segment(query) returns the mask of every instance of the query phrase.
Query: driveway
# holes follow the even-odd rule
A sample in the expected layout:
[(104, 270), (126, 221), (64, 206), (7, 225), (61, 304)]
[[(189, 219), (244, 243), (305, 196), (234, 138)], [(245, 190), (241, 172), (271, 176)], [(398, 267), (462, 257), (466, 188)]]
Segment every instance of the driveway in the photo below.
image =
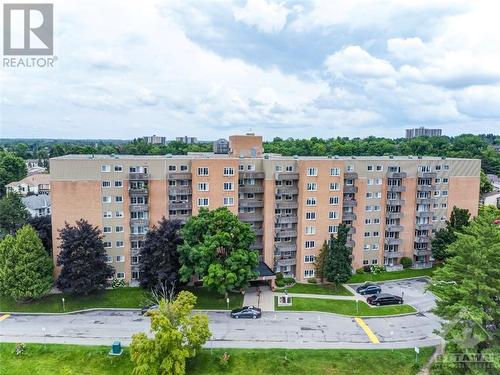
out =
[[(429, 278), (422, 277), (422, 278), (377, 282), (376, 284), (380, 285), (383, 293), (388, 293), (400, 296), (403, 296), (405, 303), (413, 306), (420, 312), (429, 312), (435, 305), (435, 296), (429, 291), (425, 290), (429, 281)], [(354, 289), (361, 284), (350, 284), (349, 286)], [(368, 296), (363, 296), (361, 297), (365, 298)]]

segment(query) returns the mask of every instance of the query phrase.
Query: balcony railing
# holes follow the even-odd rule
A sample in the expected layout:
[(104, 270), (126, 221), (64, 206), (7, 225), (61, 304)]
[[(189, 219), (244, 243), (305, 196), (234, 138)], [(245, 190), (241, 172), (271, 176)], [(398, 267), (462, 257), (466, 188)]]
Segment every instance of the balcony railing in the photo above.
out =
[(250, 249), (253, 250), (263, 249), (263, 243), (261, 241), (258, 241), (254, 242), (254, 243), (250, 245)]
[(276, 201), (276, 208), (281, 209), (297, 209), (298, 207), (298, 202), (290, 202)]
[(420, 178), (436, 178), (437, 174), (436, 172), (417, 172), (417, 177)]
[(259, 222), (263, 221), (263, 216), (258, 214), (252, 213), (239, 213), (238, 215), (240, 220), (244, 221), (245, 222)]
[(357, 179), (358, 177), (358, 173), (356, 172), (355, 172), (348, 171), (344, 172), (344, 178), (347, 179)]
[(406, 187), (402, 185), (388, 185), (387, 191), (388, 190), (390, 192), (404, 192), (406, 191)]
[(143, 226), (149, 226), (149, 219), (137, 218), (131, 218), (130, 221), (130, 225)]
[(279, 266), (287, 266), (296, 265), (296, 263), (297, 263), (295, 258), (287, 258), (289, 259), (284, 258), (282, 259), (275, 259), (276, 265)]
[(346, 242), (346, 246), (348, 247), (352, 247), (351, 248), (355, 246), (355, 241), (351, 239), (348, 239)]
[(356, 214), (352, 212), (344, 212), (342, 215), (342, 220), (348, 221), (355, 220), (356, 220)]
[(399, 271), (403, 270), (403, 266), (400, 264), (396, 264), (398, 265), (386, 265), (385, 268), (387, 272), (390, 272)]
[(241, 179), (246, 178), (263, 179), (265, 178), (265, 174), (264, 172), (248, 171), (240, 171), (239, 174), (239, 178)]
[(386, 218), (391, 219), (399, 219), (403, 218), (404, 215), (403, 212), (394, 212), (386, 211)]
[(129, 195), (132, 196), (143, 196), (148, 195), (149, 192), (147, 188), (138, 189), (130, 188), (129, 191)]
[(262, 236), (264, 232), (264, 229), (262, 228), (252, 228), (252, 229), (254, 232), (256, 236)]
[(356, 207), (357, 205), (357, 201), (353, 199), (344, 199), (343, 202), (343, 207)]
[(283, 230), (277, 229), (276, 232), (276, 237), (280, 238), (293, 237), (297, 237), (297, 231), (295, 230), (289, 230), (287, 229)]
[(427, 197), (429, 198), (416, 198), (416, 204), (432, 204), (434, 201), (435, 200), (431, 197)]
[(343, 190), (344, 194), (345, 193), (353, 194), (358, 192), (358, 187), (353, 185), (344, 185)]
[(388, 178), (395, 178), (400, 179), (408, 177), (406, 172), (388, 172), (387, 175)]
[(277, 172), (275, 176), (275, 179), (279, 181), (288, 180), (298, 180), (299, 178), (299, 173), (293, 172)]
[(419, 230), (432, 230), (433, 228), (433, 224), (430, 223), (420, 224), (417, 223), (415, 226), (416, 229)]
[(412, 266), (412, 268), (417, 269), (432, 268), (433, 264), (432, 262), (414, 262)]
[(394, 238), (388, 237), (384, 239), (384, 243), (387, 245), (401, 245), (402, 243), (402, 239), (400, 238)]
[(387, 259), (396, 258), (400, 258), (404, 256), (403, 252), (399, 251), (384, 251), (384, 257), (389, 258)]
[(415, 238), (415, 242), (418, 243), (430, 243), (432, 238), (426, 235), (422, 235), (424, 236), (416, 236)]
[(135, 212), (148, 211), (149, 209), (149, 208), (148, 204), (132, 204), (128, 207), (130, 207), (130, 212)]
[(188, 214), (176, 214), (174, 215), (169, 215), (169, 219), (172, 220), (179, 220), (183, 223), (184, 223), (192, 216)]
[(428, 256), (432, 255), (432, 250), (430, 249), (414, 249), (414, 254), (417, 256)]
[(402, 225), (394, 224), (387, 224), (385, 229), (389, 232), (400, 232), (404, 229)]
[(420, 218), (429, 218), (433, 216), (433, 212), (429, 211), (416, 211), (416, 216)]
[(130, 173), (129, 174), (129, 180), (149, 180), (150, 176), (148, 173), (132, 172)]
[(295, 243), (283, 242), (275, 242), (275, 247), (278, 251), (285, 252), (290, 252), (297, 251), (297, 248)]
[(263, 186), (255, 185), (241, 185), (243, 186), (239, 186), (238, 190), (242, 193), (262, 193), (264, 192), (264, 188)]
[(298, 188), (296, 187), (280, 187), (276, 188), (276, 194), (290, 194), (294, 195), (298, 194)]
[(135, 241), (144, 241), (146, 237), (146, 235), (145, 233), (141, 234), (136, 234), (138, 233), (132, 234), (131, 232), (130, 236), (130, 240)]
[(191, 180), (192, 178), (192, 173), (188, 172), (169, 172), (168, 175), (168, 179), (171, 180)]
[(276, 216), (276, 222), (279, 223), (287, 224), (290, 223), (297, 223), (298, 219), (296, 215), (291, 215), (289, 216)]
[(191, 187), (181, 186), (170, 186), (168, 189), (168, 191), (170, 195), (191, 195), (192, 193), (192, 189)]
[(192, 202), (169, 202), (168, 208), (172, 210), (191, 210), (192, 208)]
[(404, 199), (388, 199), (387, 201), (387, 205), (394, 206), (399, 206), (404, 205), (405, 201)]
[(435, 186), (433, 185), (417, 185), (417, 191), (427, 192), (431, 192), (431, 191), (435, 190)]
[(356, 228), (351, 226), (349, 229), (348, 234), (351, 235), (356, 233)]
[(252, 207), (257, 208), (265, 206), (263, 201), (255, 200), (249, 200), (241, 199), (243, 200), (239, 200), (239, 206), (242, 207)]

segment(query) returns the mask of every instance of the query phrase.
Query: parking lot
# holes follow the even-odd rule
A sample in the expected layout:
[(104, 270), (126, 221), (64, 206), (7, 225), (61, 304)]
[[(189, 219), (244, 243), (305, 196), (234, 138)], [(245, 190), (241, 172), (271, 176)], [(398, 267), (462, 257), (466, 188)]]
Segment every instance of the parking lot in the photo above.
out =
[[(420, 312), (429, 312), (435, 305), (435, 296), (429, 291), (425, 290), (429, 281), (428, 278), (423, 277), (421, 278), (389, 281), (383, 282), (377, 282), (376, 284), (380, 285), (383, 293), (388, 293), (400, 296), (403, 296), (404, 303), (411, 305), (416, 308)], [(349, 284), (350, 287), (355, 290), (360, 284)], [(363, 299), (369, 296), (362, 296)]]

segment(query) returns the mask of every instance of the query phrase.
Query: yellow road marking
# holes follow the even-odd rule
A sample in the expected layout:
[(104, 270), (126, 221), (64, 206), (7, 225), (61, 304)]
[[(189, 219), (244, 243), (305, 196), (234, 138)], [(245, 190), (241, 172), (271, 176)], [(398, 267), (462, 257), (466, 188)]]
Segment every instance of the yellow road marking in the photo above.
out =
[(0, 316), (0, 321), (2, 321), (6, 319), (10, 316), (9, 314), (5, 314), (5, 315)]
[(371, 341), (372, 343), (376, 344), (380, 343), (377, 337), (370, 328), (364, 321), (363, 319), (356, 317), (355, 320), (358, 324), (364, 331), (367, 335)]

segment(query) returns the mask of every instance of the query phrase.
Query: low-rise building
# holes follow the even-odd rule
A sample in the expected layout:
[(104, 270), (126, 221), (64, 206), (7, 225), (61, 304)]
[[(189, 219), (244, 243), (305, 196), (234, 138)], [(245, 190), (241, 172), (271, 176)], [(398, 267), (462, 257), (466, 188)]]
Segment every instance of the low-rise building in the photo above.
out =
[(490, 192), (483, 195), (482, 200), (483, 204), (486, 205), (491, 205), (500, 208), (500, 190), (496, 190), (491, 192)]
[(49, 216), (51, 215), (51, 200), (49, 194), (41, 194), (39, 195), (32, 195), (25, 197), (21, 198), (23, 203), (28, 211), (32, 217)]
[(49, 194), (50, 190), (50, 174), (34, 174), (29, 176), (28, 176), (21, 180), (20, 181), (12, 182), (6, 185), (6, 190), (9, 194), (11, 192), (18, 193), (23, 196), (43, 194)]

